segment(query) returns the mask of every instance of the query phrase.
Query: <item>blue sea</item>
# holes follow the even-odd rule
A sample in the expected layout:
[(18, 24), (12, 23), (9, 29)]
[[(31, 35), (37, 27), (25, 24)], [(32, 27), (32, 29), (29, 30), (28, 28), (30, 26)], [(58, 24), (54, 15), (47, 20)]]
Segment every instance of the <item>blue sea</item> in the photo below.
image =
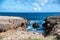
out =
[[(45, 32), (44, 27), (42, 25), (45, 21), (43, 20), (47, 18), (45, 17), (52, 16), (60, 16), (60, 13), (56, 12), (52, 13), (53, 12), (47, 13), (22, 13), (14, 12), (16, 13), (12, 12), (4, 12), (6, 13), (2, 12), (4, 13), (0, 12), (0, 16), (15, 16), (22, 17), (26, 18), (29, 22), (27, 30), (30, 31), (37, 32), (41, 32), (39, 33)], [(32, 24), (35, 22), (39, 23), (40, 27), (41, 28), (35, 29), (32, 27)]]

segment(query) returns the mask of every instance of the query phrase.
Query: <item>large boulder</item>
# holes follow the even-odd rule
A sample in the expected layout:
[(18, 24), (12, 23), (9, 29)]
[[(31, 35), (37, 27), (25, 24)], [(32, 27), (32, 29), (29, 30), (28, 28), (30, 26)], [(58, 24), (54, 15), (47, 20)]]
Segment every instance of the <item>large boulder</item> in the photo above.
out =
[(45, 19), (45, 23), (42, 25), (44, 26), (46, 31), (45, 34), (46, 36), (50, 34), (55, 35), (60, 35), (60, 16), (50, 16)]
[(7, 16), (0, 16), (0, 32), (4, 31), (4, 32), (10, 29), (15, 29), (19, 27), (26, 29), (27, 25), (26, 26), (27, 22), (27, 19), (20, 17)]

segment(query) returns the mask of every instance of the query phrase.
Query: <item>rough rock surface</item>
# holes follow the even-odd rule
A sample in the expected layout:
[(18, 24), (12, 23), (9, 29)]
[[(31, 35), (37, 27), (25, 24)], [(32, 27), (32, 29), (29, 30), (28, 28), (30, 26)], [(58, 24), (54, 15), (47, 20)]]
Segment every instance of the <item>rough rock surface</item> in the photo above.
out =
[(0, 33), (0, 36), (2, 40), (54, 40), (52, 39), (56, 37), (55, 36), (51, 36), (45, 37), (41, 34), (37, 33), (29, 32), (25, 31), (21, 31), (20, 28), (21, 27), (17, 28), (16, 30), (9, 30), (6, 32)]
[(60, 24), (56, 24), (52, 29), (51, 33), (56, 35), (60, 35)]
[(27, 20), (25, 18), (19, 17), (7, 16), (0, 16), (0, 32), (4, 31), (2, 32), (4, 32), (10, 29), (15, 29), (19, 27), (27, 28), (25, 27), (27, 27), (26, 23), (27, 25)]
[(51, 17), (47, 17), (45, 20), (45, 23), (43, 25), (46, 29), (46, 35), (50, 34), (55, 35), (60, 35), (60, 16), (49, 16)]
[[(53, 38), (55, 38), (55, 36), (49, 36), (49, 37), (46, 37), (44, 38), (44, 36), (41, 34), (40, 33), (27, 32), (27, 31), (24, 31), (22, 29), (25, 29), (26, 28), (26, 22), (28, 21), (25, 19), (24, 18), (17, 17), (17, 19), (16, 19), (16, 17), (0, 17), (1, 19), (0, 20), (2, 21), (0, 23), (1, 26), (0, 26), (0, 28), (5, 29), (3, 31), (7, 29), (8, 31), (5, 32), (2, 32), (0, 33), (0, 40), (53, 40)], [(15, 29), (16, 26), (20, 28)], [(14, 20), (17, 20), (17, 21), (14, 21)], [(8, 21), (7, 19), (9, 19)], [(11, 31), (10, 29), (12, 29)], [(9, 24), (7, 25), (7, 24)], [(4, 18), (4, 19), (3, 18)], [(3, 19), (3, 20), (2, 19)], [(23, 22), (23, 23), (22, 23)], [(18, 25), (19, 25), (19, 26)]]

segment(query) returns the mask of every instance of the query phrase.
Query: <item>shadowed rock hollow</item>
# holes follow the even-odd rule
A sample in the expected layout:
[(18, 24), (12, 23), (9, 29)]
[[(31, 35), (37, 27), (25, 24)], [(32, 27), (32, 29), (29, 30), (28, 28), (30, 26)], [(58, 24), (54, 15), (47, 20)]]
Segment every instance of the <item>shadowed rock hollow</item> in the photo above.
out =
[(25, 24), (27, 24), (27, 20), (25, 18), (19, 17), (7, 16), (0, 16), (0, 32), (4, 32), (10, 29), (15, 29), (19, 27), (21, 27), (21, 29), (26, 30), (27, 25)]

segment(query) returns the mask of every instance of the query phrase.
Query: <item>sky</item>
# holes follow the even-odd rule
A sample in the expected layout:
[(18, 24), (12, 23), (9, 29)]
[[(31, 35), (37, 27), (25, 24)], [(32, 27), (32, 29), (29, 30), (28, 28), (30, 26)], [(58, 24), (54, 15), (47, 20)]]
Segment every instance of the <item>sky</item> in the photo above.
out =
[(0, 0), (0, 12), (60, 12), (60, 0)]

